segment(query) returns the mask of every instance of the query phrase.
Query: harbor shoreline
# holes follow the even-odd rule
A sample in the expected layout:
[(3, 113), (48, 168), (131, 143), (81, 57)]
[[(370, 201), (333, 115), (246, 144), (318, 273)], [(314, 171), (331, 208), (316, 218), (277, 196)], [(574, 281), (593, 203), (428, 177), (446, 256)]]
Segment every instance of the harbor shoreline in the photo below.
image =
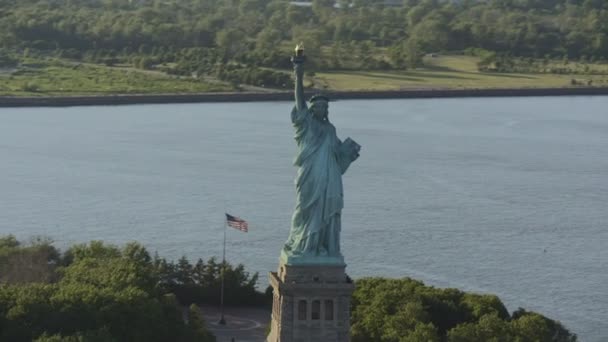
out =
[[(227, 102), (252, 102), (293, 101), (293, 92), (289, 91), (279, 92), (230, 92), (183, 94), (126, 94), (104, 95), (58, 96), (23, 97), (13, 96), (0, 96), (0, 107), (58, 107), (81, 106), (118, 105), (192, 103)], [(488, 89), (424, 89), (373, 91), (320, 91), (333, 100), (372, 99), (404, 99), (437, 98), (493, 97), (561, 96), (581, 96), (608, 95), (608, 87), (574, 87), (570, 88), (510, 88)], [(307, 92), (307, 96), (317, 92)]]

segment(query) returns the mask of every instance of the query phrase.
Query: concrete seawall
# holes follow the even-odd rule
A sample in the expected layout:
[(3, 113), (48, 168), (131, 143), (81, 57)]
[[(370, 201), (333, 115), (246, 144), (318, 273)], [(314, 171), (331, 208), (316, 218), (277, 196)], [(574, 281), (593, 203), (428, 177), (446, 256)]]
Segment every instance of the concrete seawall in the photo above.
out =
[[(293, 101), (293, 92), (268, 92), (264, 93), (246, 92), (216, 93), (186, 94), (125, 95), (71, 96), (41, 97), (18, 97), (0, 96), (0, 107), (55, 107), (101, 105), (157, 104), (184, 103), (229, 102), (276, 101)], [(604, 95), (608, 95), (608, 87), (574, 87), (572, 88), (525, 88), (503, 89), (455, 89), (451, 90), (441, 89), (378, 91), (348, 91), (334, 92), (328, 91), (323, 93), (333, 99), (391, 99), (424, 98), (482, 97), (542, 96)]]

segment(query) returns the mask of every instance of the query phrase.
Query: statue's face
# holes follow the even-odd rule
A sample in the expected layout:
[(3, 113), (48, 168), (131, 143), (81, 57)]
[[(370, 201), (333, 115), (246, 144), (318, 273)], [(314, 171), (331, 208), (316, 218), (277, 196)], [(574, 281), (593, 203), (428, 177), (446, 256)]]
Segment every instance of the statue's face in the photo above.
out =
[(320, 100), (319, 100), (312, 102), (311, 110), (316, 118), (322, 121), (323, 121), (327, 120), (328, 116), (328, 102)]

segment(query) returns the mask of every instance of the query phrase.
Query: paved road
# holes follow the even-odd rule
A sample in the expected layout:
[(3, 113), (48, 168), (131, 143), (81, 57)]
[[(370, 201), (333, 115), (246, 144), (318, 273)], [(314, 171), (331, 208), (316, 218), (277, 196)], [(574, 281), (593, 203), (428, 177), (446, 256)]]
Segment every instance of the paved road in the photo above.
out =
[(226, 322), (225, 326), (218, 324), (220, 317), (219, 308), (214, 306), (200, 306), (208, 327), (217, 338), (217, 342), (264, 342), (266, 337), (268, 326), (270, 323), (270, 311), (263, 309), (247, 307), (226, 307), (224, 316)]

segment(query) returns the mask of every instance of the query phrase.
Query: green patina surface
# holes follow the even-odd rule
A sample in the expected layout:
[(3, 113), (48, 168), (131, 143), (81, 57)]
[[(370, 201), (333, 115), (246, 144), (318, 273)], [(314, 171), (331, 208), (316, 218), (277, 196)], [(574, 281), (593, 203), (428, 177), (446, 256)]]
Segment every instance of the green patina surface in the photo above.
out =
[(294, 61), (296, 81), (295, 99), (297, 104), (292, 111), (291, 118), (295, 131), (295, 138), (298, 148), (294, 163), (298, 168), (296, 180), (296, 206), (292, 219), (290, 234), (281, 254), (282, 262), (289, 264), (344, 264), (340, 248), (341, 212), (343, 205), (343, 193), (342, 176), (352, 162), (358, 158), (360, 146), (349, 138), (342, 142), (337, 136), (335, 126), (328, 120), (328, 99), (323, 96), (315, 96), (311, 99), (309, 108), (303, 99), (302, 70), (303, 60)]

